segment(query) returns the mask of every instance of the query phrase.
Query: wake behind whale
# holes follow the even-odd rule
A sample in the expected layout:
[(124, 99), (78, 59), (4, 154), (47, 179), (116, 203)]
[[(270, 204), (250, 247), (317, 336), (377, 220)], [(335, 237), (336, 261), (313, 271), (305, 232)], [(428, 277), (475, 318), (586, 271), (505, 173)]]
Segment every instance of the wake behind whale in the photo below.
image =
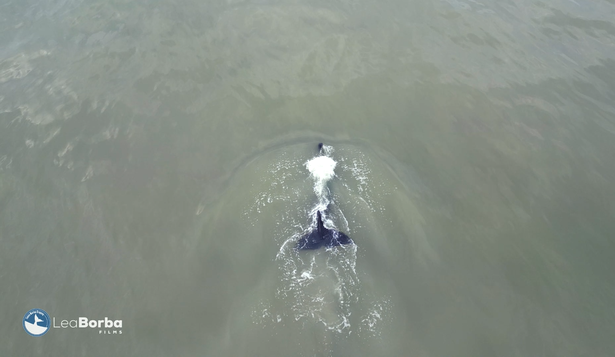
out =
[(312, 211), (316, 212), (315, 219), (315, 227), (313, 225), (308, 233), (301, 237), (295, 247), (300, 250), (313, 250), (323, 247), (328, 248), (345, 244), (350, 244), (354, 242), (345, 234), (335, 229), (325, 228), (321, 213), (326, 211), (330, 203), (329, 196), (329, 190), (326, 183), (335, 176), (334, 170), (337, 163), (327, 155), (330, 153), (331, 148), (319, 143), (318, 147), (321, 155), (307, 162), (306, 166), (315, 180), (314, 191), (319, 201)]
[[(205, 280), (216, 281), (220, 264), (235, 264), (243, 269), (229, 269), (228, 285), (223, 285), (215, 292), (223, 300), (233, 295), (234, 301), (223, 318), (224, 331), (243, 336), (245, 341), (232, 347), (233, 355), (245, 355), (248, 347), (265, 340), (289, 348), (277, 354), (314, 356), (361, 355), (366, 347), (375, 356), (377, 351), (368, 347), (381, 343), (380, 334), (397, 327), (392, 312), (399, 299), (384, 268), (387, 260), (407, 252), (402, 239), (392, 239), (396, 226), (409, 220), (408, 210), (399, 208), (398, 200), (410, 200), (410, 192), (403, 189), (409, 181), (400, 181), (386, 159), (391, 156), (365, 143), (337, 143), (333, 146), (324, 145), (319, 153), (315, 145), (316, 141), (311, 137), (296, 143), (274, 145), (247, 159), (237, 167), (214, 203), (207, 206), (198, 219), (201, 231), (195, 237), (194, 259), (202, 260), (203, 268), (198, 270)], [(324, 244), (313, 250), (298, 249), (297, 245), (301, 238), (317, 230), (321, 228), (345, 233), (355, 243), (336, 246)], [(300, 351), (284, 343), (290, 340), (301, 342)], [(408, 232), (407, 237), (420, 237), (421, 231)], [(412, 252), (425, 253), (417, 243)], [(260, 350), (251, 354), (266, 355), (269, 351)], [(220, 237), (236, 237), (236, 239), (217, 239)], [(358, 244), (364, 248), (361, 255)]]

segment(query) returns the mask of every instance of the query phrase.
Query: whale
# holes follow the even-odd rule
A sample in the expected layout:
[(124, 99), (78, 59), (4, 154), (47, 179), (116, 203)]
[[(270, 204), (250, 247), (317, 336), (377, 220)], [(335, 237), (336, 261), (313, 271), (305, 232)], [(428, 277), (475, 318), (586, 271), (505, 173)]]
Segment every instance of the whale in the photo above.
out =
[(344, 233), (334, 229), (329, 229), (323, 226), (322, 215), (319, 210), (317, 213), (317, 227), (301, 237), (296, 244), (296, 249), (301, 250), (315, 250), (323, 247), (328, 248), (353, 243), (353, 241)]
[[(311, 228), (308, 233), (304, 234), (297, 242), (295, 247), (299, 250), (314, 250), (323, 247), (328, 248), (353, 243), (353, 241), (344, 233), (334, 229), (329, 229), (324, 226), (322, 217), (328, 204), (328, 200), (323, 200), (323, 197), (320, 197), (321, 205), (325, 207), (322, 213), (320, 208), (316, 210), (316, 226)], [(333, 169), (335, 166), (335, 162), (330, 160), (334, 164), (327, 168), (331, 171), (324, 174), (324, 178), (319, 174), (316, 176), (320, 176), (317, 180), (319, 184), (325, 186), (315, 190), (318, 196), (321, 196), (325, 194), (326, 181), (333, 176)], [(318, 154), (321, 156), (328, 156), (323, 144), (324, 143), (318, 143)], [(308, 167), (311, 172), (313, 170)]]

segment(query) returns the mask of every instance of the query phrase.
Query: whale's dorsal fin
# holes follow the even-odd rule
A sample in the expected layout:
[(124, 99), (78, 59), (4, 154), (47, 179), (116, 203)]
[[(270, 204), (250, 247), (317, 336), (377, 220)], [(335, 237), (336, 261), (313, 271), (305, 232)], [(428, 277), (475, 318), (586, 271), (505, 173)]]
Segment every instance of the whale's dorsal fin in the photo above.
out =
[(318, 232), (321, 236), (325, 234), (325, 230), (320, 211), (318, 211), (317, 214), (317, 230)]

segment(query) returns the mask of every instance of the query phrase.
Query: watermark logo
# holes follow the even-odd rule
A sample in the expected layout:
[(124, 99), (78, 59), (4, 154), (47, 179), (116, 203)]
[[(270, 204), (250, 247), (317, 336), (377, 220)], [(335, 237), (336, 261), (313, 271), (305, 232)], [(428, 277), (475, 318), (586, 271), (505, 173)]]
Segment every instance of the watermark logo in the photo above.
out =
[(38, 309), (32, 309), (25, 314), (22, 323), (25, 331), (32, 336), (41, 336), (47, 333), (51, 328), (56, 329), (76, 329), (97, 330), (100, 335), (122, 335), (123, 322), (121, 319), (115, 320), (107, 318), (97, 320), (86, 317), (78, 317), (77, 319), (65, 320), (56, 319), (56, 317), (51, 318), (44, 310)]
[(48, 314), (44, 310), (40, 309), (32, 309), (27, 312), (24, 316), (22, 324), (26, 332), (32, 336), (41, 336), (48, 332), (50, 327), (51, 320)]

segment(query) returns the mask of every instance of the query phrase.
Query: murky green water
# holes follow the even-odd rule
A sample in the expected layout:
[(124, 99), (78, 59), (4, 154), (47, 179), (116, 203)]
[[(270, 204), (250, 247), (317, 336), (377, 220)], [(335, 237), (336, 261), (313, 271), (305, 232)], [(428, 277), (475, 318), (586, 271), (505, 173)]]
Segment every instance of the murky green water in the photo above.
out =
[[(371, 2), (329, 1), (16, 1), (0, 0), (0, 356), (615, 356), (615, 29), (615, 4), (612, 0), (392, 1)], [(291, 245), (310, 225), (309, 211), (316, 201), (305, 162), (316, 155), (318, 141), (332, 146), (337, 176), (330, 182), (332, 223), (350, 235), (357, 246), (297, 253)], [(45, 336), (30, 337), (21, 325), (24, 314), (32, 308), (44, 309), (54, 320), (122, 319), (122, 328), (51, 328)]]

